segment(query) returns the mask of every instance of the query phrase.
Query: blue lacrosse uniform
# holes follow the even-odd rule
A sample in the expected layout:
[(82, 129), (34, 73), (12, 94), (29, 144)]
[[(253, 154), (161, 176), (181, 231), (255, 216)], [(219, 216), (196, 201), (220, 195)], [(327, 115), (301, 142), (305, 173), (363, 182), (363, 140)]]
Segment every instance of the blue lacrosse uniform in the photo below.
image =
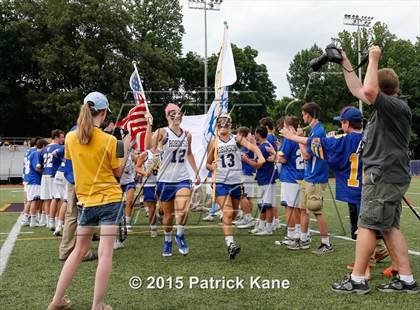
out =
[[(277, 170), (273, 162), (270, 162), (266, 161), (261, 168), (257, 170), (256, 178), (257, 180), (258, 185), (261, 185), (274, 184), (278, 176)], [(266, 160), (270, 155), (270, 154), (266, 149), (266, 148), (271, 146), (270, 142), (265, 142), (261, 144), (260, 143), (259, 147), (260, 151)]]
[(35, 151), (36, 151), (36, 147), (32, 147), (28, 149), (27, 149), (24, 156), (24, 164), (22, 177), (23, 181), (23, 183), (27, 183), (28, 181), (28, 176), (30, 167), (29, 156), (29, 155)]
[(336, 199), (342, 201), (358, 205), (360, 203), (362, 187), (362, 160), (359, 154), (357, 154), (357, 150), (362, 139), (363, 134), (361, 133), (354, 132), (349, 134), (340, 135), (332, 137), (316, 138), (308, 138), (307, 145), (309, 146), (311, 155), (315, 156), (326, 161), (330, 167), (335, 170), (336, 182)]
[(43, 159), (40, 152), (36, 151), (34, 151), (28, 156), (29, 168), (29, 172), (27, 176), (27, 179), (28, 185), (40, 185), (41, 183), (42, 172), (35, 171), (37, 166), (41, 166), (42, 168), (43, 160)]
[(268, 133), (267, 137), (267, 141), (272, 145), (276, 152), (277, 150), (278, 152), (278, 149), (276, 143), (278, 141), (277, 137), (273, 134), (272, 133)]
[(56, 158), (58, 158), (61, 162), (60, 166), (58, 167), (57, 172), (65, 173), (65, 162), (66, 160), (64, 156), (64, 148), (65, 147), (57, 149), (54, 153)]
[(287, 183), (297, 183), (298, 180), (303, 180), (304, 176), (305, 169), (305, 165), (304, 160), (299, 147), (298, 143), (287, 139), (284, 139), (281, 147), (279, 153), (288, 163), (282, 164), (282, 168), (280, 172), (280, 181)]
[(62, 149), (64, 150), (64, 145), (58, 144), (50, 144), (45, 147), (45, 148), (42, 153), (44, 170), (42, 174), (45, 175), (54, 177), (56, 173), (57, 169), (58, 169), (62, 162), (62, 160), (53, 154)]
[[(256, 169), (244, 161), (242, 161), (242, 169), (243, 175), (248, 176), (252, 176), (255, 174), (256, 170)], [(247, 155), (249, 159), (254, 159), (255, 156), (253, 152), (244, 147), (241, 147), (241, 152)]]
[[(328, 165), (326, 161), (321, 159), (320, 157), (312, 156), (306, 163), (306, 167), (304, 177), (304, 181), (311, 183), (328, 183), (328, 176), (329, 170)], [(324, 128), (320, 122), (316, 126), (311, 129), (310, 133), (309, 138), (321, 138), (326, 137), (326, 132)], [(306, 148), (307, 152), (311, 155), (311, 144), (307, 142)]]

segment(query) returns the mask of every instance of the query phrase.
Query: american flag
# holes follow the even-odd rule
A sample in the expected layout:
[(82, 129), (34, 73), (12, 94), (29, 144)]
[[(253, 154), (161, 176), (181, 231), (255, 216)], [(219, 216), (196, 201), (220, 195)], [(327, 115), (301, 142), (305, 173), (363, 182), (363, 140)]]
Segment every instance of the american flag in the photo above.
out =
[(130, 77), (129, 84), (133, 92), (135, 102), (136, 106), (131, 109), (126, 117), (115, 125), (121, 127), (127, 130), (131, 133), (131, 140), (132, 146), (134, 150), (145, 151), (145, 135), (147, 127), (147, 122), (145, 116), (146, 112), (148, 111), (144, 93), (141, 82), (135, 70)]

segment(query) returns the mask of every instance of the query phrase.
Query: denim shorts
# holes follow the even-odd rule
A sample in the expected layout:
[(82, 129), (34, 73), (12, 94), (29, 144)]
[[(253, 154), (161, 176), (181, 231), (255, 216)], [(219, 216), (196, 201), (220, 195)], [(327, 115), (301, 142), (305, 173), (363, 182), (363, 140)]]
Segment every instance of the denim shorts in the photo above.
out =
[(115, 202), (107, 204), (98, 206), (87, 207), (77, 206), (78, 210), (77, 218), (77, 222), (79, 226), (87, 226), (110, 225), (118, 225), (121, 221), (122, 217), (124, 213), (124, 202)]

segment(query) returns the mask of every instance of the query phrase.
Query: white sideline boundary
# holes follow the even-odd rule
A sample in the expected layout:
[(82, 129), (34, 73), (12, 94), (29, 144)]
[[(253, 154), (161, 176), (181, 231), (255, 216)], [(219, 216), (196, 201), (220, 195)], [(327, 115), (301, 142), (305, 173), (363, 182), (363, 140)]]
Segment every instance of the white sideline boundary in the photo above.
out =
[(21, 229), (21, 222), (23, 215), (21, 214), (10, 232), (6, 240), (2, 246), (0, 250), (0, 278), (4, 271), (5, 271), (8, 260), (11, 254), (14, 247), (14, 245), (19, 234)]
[[(349, 237), (332, 234), (329, 235), (335, 238), (344, 240), (349, 241), (355, 242), (356, 241), (350, 238)], [(408, 253), (415, 256), (420, 256), (420, 252), (411, 250), (408, 250)], [(319, 234), (320, 232), (316, 230), (310, 229), (308, 230), (312, 233), (316, 233)], [(287, 224), (280, 223), (280, 226), (285, 227), (286, 225)]]

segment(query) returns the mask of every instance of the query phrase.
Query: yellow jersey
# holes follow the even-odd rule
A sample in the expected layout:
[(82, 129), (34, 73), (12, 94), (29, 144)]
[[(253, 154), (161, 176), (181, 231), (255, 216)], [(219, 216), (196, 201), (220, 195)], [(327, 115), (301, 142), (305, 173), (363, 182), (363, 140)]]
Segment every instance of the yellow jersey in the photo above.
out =
[(113, 170), (121, 166), (123, 160), (116, 158), (117, 139), (95, 127), (92, 134), (91, 141), (86, 145), (80, 144), (77, 138), (77, 130), (67, 134), (65, 140), (65, 158), (72, 161), (75, 184), (75, 190), (79, 203), (85, 207), (99, 206), (110, 203), (122, 201), (122, 191), (120, 185), (114, 175)]

